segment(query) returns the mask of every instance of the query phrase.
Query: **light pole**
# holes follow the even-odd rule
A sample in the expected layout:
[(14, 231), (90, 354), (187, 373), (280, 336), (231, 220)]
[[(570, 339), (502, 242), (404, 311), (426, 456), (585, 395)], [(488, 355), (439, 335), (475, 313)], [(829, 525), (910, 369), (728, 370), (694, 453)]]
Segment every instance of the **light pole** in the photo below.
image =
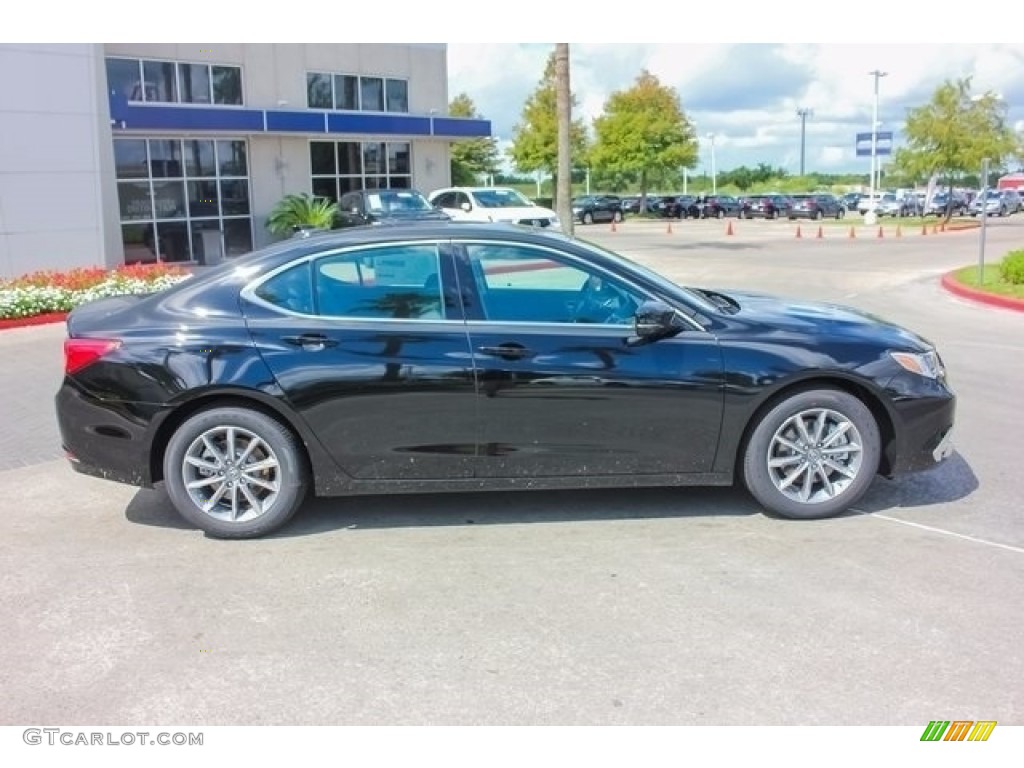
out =
[(866, 219), (872, 224), (875, 222), (877, 150), (878, 114), (879, 110), (879, 82), (880, 78), (887, 76), (887, 72), (876, 69), (868, 73), (874, 78), (874, 94), (871, 139), (871, 167), (869, 201), (870, 207), (866, 215)]
[(712, 194), (717, 195), (717, 178), (716, 169), (715, 146), (715, 134), (712, 132), (707, 134), (707, 137), (710, 141), (710, 168), (712, 184)]
[(813, 110), (805, 107), (797, 110), (796, 114), (801, 120), (800, 149), (800, 175), (802, 178), (805, 174), (806, 121), (809, 116), (813, 116)]

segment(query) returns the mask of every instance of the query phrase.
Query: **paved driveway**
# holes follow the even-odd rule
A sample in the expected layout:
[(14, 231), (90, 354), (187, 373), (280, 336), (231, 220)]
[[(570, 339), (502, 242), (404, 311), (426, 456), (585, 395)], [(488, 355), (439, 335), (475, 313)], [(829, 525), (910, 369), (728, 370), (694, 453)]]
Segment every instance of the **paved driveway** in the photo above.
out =
[[(1024, 723), (1023, 655), (1024, 548), (1018, 443), (1024, 375), (1024, 315), (976, 306), (945, 294), (936, 283), (940, 272), (975, 259), (977, 234), (948, 234), (933, 238), (795, 240), (772, 222), (741, 222), (730, 237), (719, 222), (682, 222), (668, 236), (663, 227), (631, 221), (617, 227), (577, 227), (577, 234), (613, 247), (684, 281), (849, 302), (915, 328), (939, 343), (959, 395), (958, 455), (940, 469), (897, 481), (878, 480), (854, 514), (823, 522), (790, 522), (764, 517), (743, 492), (727, 489), (445, 495), (314, 501), (282, 535), (252, 542), (210, 541), (178, 520), (163, 495), (76, 476), (60, 458), (51, 404), (60, 377), (60, 326), (0, 333), (0, 398), (5, 414), (0, 449), (4, 517), (0, 545), (0, 604), (4, 605), (0, 722), (42, 725), (169, 724), (895, 724), (921, 726), (936, 718)], [(991, 227), (988, 248), (994, 257), (1021, 240), (1024, 216)]]

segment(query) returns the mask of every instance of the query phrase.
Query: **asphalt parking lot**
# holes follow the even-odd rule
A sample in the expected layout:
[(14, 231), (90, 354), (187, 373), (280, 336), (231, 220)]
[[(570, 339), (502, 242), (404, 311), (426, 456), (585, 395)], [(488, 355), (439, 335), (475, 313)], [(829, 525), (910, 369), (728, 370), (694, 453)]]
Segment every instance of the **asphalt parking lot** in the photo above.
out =
[[(182, 523), (160, 491), (137, 490), (74, 474), (61, 458), (51, 402), (61, 375), (61, 325), (0, 332), (0, 392), (6, 427), (0, 435), (0, 481), (4, 490), (0, 580), (5, 630), (0, 637), (0, 723), (41, 725), (444, 724), (925, 725), (931, 720), (977, 719), (1024, 725), (1024, 618), (1024, 537), (1018, 445), (1024, 389), (1024, 314), (972, 304), (943, 292), (938, 276), (977, 258), (978, 232), (876, 238), (872, 229), (827, 228), (819, 240), (805, 221), (799, 241), (791, 222), (722, 222), (627, 222), (576, 228), (576, 235), (618, 250), (687, 284), (748, 289), (851, 304), (913, 328), (939, 345), (958, 395), (957, 454), (940, 468), (894, 481), (879, 479), (853, 513), (830, 521), (792, 522), (765, 517), (743, 491), (722, 489), (432, 495), (312, 501), (282, 534), (258, 541), (213, 541)], [(992, 261), (1024, 240), (1024, 214), (990, 225), (987, 251)]]

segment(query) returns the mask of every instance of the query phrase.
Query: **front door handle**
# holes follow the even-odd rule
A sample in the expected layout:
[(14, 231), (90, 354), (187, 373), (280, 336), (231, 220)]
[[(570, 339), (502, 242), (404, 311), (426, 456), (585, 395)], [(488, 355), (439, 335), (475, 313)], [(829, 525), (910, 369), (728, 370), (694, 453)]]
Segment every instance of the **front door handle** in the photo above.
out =
[(300, 347), (308, 351), (320, 351), (328, 347), (332, 347), (337, 346), (338, 342), (324, 335), (319, 334), (308, 333), (294, 336), (286, 336), (281, 339), (287, 343), (292, 344)]
[(484, 354), (501, 358), (507, 360), (516, 360), (528, 357), (533, 354), (530, 350), (517, 344), (510, 343), (497, 346), (482, 346), (478, 348), (478, 351)]

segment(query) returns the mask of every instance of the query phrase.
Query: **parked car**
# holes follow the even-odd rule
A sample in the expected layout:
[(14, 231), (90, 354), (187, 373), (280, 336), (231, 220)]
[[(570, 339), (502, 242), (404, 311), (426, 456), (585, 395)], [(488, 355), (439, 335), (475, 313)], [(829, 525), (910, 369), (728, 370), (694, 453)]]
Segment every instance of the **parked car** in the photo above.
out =
[(738, 199), (732, 196), (726, 195), (710, 195), (698, 200), (697, 203), (700, 207), (702, 218), (723, 218), (729, 216), (738, 216), (741, 209), (740, 203)]
[(452, 187), (433, 191), (428, 197), (429, 202), (456, 221), (493, 222), (507, 222), (543, 228), (561, 229), (561, 224), (556, 213), (548, 208), (540, 207), (513, 188), (495, 187)]
[(841, 201), (847, 212), (854, 211), (858, 211), (858, 207), (862, 194), (857, 192), (851, 192), (853, 193), (848, 193), (842, 196)]
[(1005, 188), (1000, 191), (1007, 206), (1008, 214), (1014, 214), (1020, 212), (1024, 206), (1024, 202), (1018, 189), (1014, 188)]
[(619, 222), (623, 220), (622, 200), (618, 197), (610, 195), (592, 195), (573, 198), (572, 203), (573, 218), (583, 224), (590, 224), (600, 221), (612, 221)]
[(972, 203), (969, 210), (970, 214), (976, 216), (984, 215), (1004, 217), (1010, 215), (1011, 211), (1011, 203), (1001, 190), (988, 190), (979, 194)]
[(364, 189), (343, 194), (339, 202), (339, 210), (335, 220), (335, 227), (339, 228), (396, 222), (450, 220), (447, 214), (431, 205), (425, 196), (417, 190), (401, 188), (385, 188), (383, 189)]
[(885, 193), (880, 199), (876, 211), (879, 216), (904, 217), (914, 215), (917, 207), (911, 198), (898, 196), (896, 193)]
[(700, 218), (701, 209), (697, 197), (690, 195), (668, 195), (659, 197), (655, 211), (663, 217), (682, 219), (691, 218)]
[(441, 222), (347, 229), (273, 245), (193, 276), (159, 293), (102, 298), (72, 310), (65, 324), (64, 375), (55, 403), (63, 450), (77, 472), (143, 487), (161, 483), (182, 518), (213, 536), (247, 539), (284, 526), (310, 493), (324, 496), (466, 490), (728, 485), (739, 477), (763, 508), (782, 517), (809, 519), (839, 514), (859, 500), (876, 478), (933, 467), (951, 454), (956, 399), (938, 353), (929, 340), (858, 310), (736, 291), (681, 287), (615, 253), (553, 231), (512, 225)]
[(933, 196), (932, 200), (925, 210), (925, 215), (946, 216), (950, 211), (952, 215), (962, 216), (967, 214), (970, 210), (970, 206), (963, 195), (959, 193), (939, 192)]
[(842, 203), (834, 196), (830, 194), (801, 194), (790, 196), (791, 204), (787, 215), (790, 220), (794, 220), (798, 218), (808, 218), (818, 220), (825, 218), (841, 219), (845, 216), (846, 210)]
[[(641, 196), (631, 196), (623, 198), (622, 210), (624, 214), (639, 214), (641, 211)], [(657, 204), (659, 201), (659, 197), (654, 195), (646, 195), (646, 212), (654, 214), (657, 209)]]
[(745, 198), (741, 204), (739, 218), (759, 218), (774, 219), (788, 215), (790, 203), (789, 199), (780, 195), (762, 195)]

